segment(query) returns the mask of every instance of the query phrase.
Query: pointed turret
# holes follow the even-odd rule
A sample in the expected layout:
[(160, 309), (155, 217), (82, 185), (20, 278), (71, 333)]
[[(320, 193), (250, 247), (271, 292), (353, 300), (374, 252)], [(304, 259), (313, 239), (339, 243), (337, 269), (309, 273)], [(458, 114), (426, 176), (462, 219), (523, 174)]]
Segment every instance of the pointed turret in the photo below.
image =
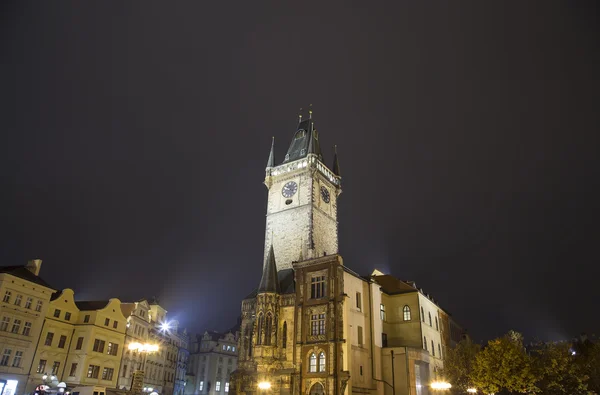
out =
[(267, 292), (272, 292), (279, 293), (279, 283), (277, 273), (277, 268), (274, 253), (273, 245), (271, 245), (268, 256), (266, 262), (263, 267), (263, 272), (260, 284), (258, 289), (258, 293)]
[(332, 170), (335, 175), (340, 176), (341, 176), (340, 168), (338, 160), (337, 149), (337, 145), (335, 145), (334, 148), (334, 157)]
[(270, 153), (268, 159), (267, 166), (265, 167), (270, 168), (271, 168), (275, 166), (274, 145), (274, 136), (272, 139), (272, 143)]

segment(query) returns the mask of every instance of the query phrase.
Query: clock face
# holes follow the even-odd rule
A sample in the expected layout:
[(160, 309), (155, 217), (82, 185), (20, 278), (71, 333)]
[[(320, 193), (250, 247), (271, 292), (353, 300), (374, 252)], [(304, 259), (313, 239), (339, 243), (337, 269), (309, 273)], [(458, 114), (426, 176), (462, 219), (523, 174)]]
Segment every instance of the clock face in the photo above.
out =
[(328, 190), (323, 185), (321, 188), (321, 193), (322, 199), (325, 203), (329, 203), (330, 201), (330, 194)]
[(283, 186), (282, 190), (282, 194), (285, 198), (289, 198), (293, 196), (297, 191), (298, 187), (296, 182), (292, 181), (289, 181)]

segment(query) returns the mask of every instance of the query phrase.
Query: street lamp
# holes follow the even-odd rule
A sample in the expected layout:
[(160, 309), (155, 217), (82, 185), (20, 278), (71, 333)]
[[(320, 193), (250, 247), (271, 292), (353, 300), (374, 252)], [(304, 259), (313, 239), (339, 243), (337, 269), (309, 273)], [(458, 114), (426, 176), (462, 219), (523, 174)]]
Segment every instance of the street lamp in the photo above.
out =
[(439, 390), (443, 391), (448, 390), (452, 387), (450, 383), (439, 381), (437, 382), (432, 382), (431, 384), (431, 388), (434, 390)]
[(271, 388), (271, 383), (269, 382), (263, 381), (258, 384), (258, 388), (263, 390), (267, 390)]

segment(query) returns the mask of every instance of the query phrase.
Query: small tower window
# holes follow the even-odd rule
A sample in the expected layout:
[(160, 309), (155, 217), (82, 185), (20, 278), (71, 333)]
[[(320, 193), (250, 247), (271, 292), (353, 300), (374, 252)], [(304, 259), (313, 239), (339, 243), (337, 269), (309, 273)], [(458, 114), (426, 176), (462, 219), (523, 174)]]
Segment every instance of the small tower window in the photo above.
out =
[(264, 344), (267, 345), (271, 345), (272, 319), (272, 318), (271, 314), (267, 314), (266, 320), (265, 333), (265, 340)]
[(300, 139), (305, 137), (306, 135), (306, 131), (303, 129), (299, 129), (301, 130), (298, 130), (295, 136), (295, 139)]
[(262, 343), (263, 323), (263, 315), (261, 314), (258, 319), (257, 330), (257, 338), (256, 343), (257, 345), (261, 345)]
[(285, 321), (282, 328), (282, 348), (286, 348), (287, 344), (287, 324)]

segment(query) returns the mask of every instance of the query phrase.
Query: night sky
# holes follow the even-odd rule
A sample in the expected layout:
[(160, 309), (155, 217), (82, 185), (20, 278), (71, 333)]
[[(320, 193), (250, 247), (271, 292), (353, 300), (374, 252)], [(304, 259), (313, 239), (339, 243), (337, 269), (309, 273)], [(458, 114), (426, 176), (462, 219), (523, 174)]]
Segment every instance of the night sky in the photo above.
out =
[(262, 183), (271, 140), (275, 135), (276, 157), (281, 162), (295, 129), (299, 108), (312, 103), (326, 163), (331, 166), (333, 145), (337, 143), (344, 188), (339, 202), (340, 250), (346, 265), (364, 275), (376, 268), (403, 279), (417, 281), (480, 342), (515, 328), (530, 338), (557, 339), (600, 332), (598, 271), (600, 227), (600, 59), (599, 8), (595, 1), (486, 2), (390, 2), (386, 7), (363, 1), (328, 2), (2, 2), (0, 8), (0, 264), (23, 264), (30, 258), (43, 258), (42, 277), (56, 288), (73, 287), (79, 300), (118, 297), (125, 301), (154, 296), (189, 330), (224, 329), (234, 325), (243, 299), (260, 281), (267, 191)]

